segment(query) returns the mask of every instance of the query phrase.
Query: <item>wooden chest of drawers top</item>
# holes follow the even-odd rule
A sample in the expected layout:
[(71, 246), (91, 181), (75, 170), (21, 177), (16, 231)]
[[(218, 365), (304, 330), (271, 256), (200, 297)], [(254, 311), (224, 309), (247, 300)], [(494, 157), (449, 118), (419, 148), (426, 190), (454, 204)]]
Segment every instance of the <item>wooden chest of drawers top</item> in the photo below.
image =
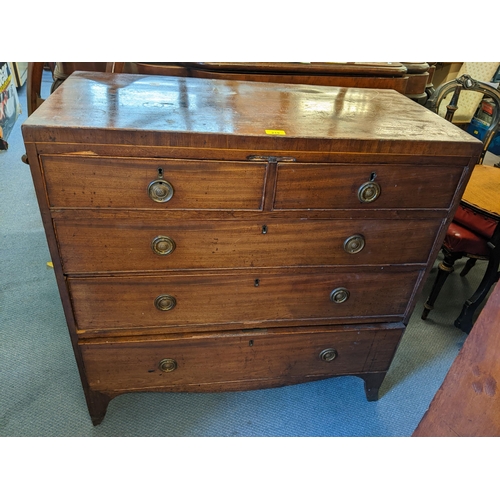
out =
[[(333, 161), (338, 153), (386, 154), (408, 156), (418, 155), (469, 156), (477, 151), (479, 141), (416, 103), (392, 90), (346, 88), (296, 85), (271, 85), (263, 83), (136, 75), (76, 72), (47, 101), (42, 108), (24, 123), (25, 141), (43, 143), (63, 143), (82, 146), (81, 152), (99, 154), (99, 145), (114, 146), (116, 151), (125, 151), (127, 146), (134, 146), (137, 156), (153, 157), (161, 153), (157, 148), (169, 147), (174, 158), (176, 148), (182, 148), (181, 158), (201, 158), (198, 149), (202, 148), (204, 159), (247, 159), (245, 152), (262, 153), (300, 152), (299, 161)], [(221, 152), (232, 149), (231, 154)]]

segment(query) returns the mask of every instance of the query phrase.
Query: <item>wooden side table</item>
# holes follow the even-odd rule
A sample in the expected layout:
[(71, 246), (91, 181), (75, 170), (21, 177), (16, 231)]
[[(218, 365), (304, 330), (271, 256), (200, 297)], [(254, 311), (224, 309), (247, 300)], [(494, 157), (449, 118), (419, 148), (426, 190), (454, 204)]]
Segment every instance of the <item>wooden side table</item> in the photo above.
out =
[(500, 378), (500, 365), (497, 360), (500, 349), (500, 283), (495, 288), (474, 326), (461, 351), (452, 365), (442, 385), (436, 394), (430, 406), (414, 432), (412, 437), (487, 437), (500, 436), (500, 391), (498, 385)]

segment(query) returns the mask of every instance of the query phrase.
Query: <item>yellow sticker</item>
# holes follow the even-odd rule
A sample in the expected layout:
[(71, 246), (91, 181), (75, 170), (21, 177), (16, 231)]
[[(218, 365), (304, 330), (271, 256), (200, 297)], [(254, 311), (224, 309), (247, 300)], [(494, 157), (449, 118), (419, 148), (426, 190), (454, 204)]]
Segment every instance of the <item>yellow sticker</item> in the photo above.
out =
[(47, 266), (51, 268), (53, 268), (53, 263), (51, 262), (47, 262)]
[(265, 130), (265, 133), (269, 135), (286, 135), (285, 131), (283, 130)]

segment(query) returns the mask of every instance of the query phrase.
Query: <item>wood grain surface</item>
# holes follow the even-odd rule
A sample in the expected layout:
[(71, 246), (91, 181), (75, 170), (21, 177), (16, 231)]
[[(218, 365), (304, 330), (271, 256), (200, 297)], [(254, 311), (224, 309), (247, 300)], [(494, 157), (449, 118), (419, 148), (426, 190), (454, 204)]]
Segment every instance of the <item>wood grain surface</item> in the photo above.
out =
[(476, 165), (467, 186), (463, 196), (463, 201), (472, 206), (488, 213), (498, 220), (500, 220), (500, 168), (480, 164)]
[[(78, 329), (89, 330), (159, 327), (195, 326), (199, 329), (205, 324), (218, 324), (225, 329), (231, 329), (243, 324), (251, 327), (279, 325), (284, 322), (323, 320), (324, 324), (333, 321), (338, 323), (340, 318), (356, 318), (358, 323), (373, 320), (383, 322), (385, 315), (402, 319), (419, 273), (395, 267), (390, 269), (346, 273), (338, 269), (313, 273), (309, 271), (275, 272), (266, 271), (224, 272), (199, 274), (189, 273), (146, 276), (68, 278), (68, 284)], [(154, 302), (157, 297), (164, 294), (173, 296), (178, 304), (171, 311), (161, 311), (155, 308)], [(331, 291), (343, 286), (349, 290), (351, 296), (343, 303), (333, 303), (330, 299)]]
[[(304, 266), (371, 265), (419, 264), (424, 267), (429, 257), (429, 252), (442, 220), (434, 218), (419, 220), (354, 220), (347, 219), (314, 221), (310, 220), (295, 221), (283, 219), (276, 220), (264, 218), (250, 222), (236, 221), (218, 221), (174, 220), (161, 223), (153, 221), (91, 218), (74, 220), (68, 219), (55, 221), (55, 228), (59, 238), (61, 258), (66, 273), (85, 273), (163, 271), (185, 269), (236, 268), (258, 268)], [(155, 239), (162, 236), (172, 239), (176, 247), (170, 254), (158, 255), (153, 251), (152, 244)], [(361, 235), (365, 242), (362, 250), (356, 254), (347, 253), (343, 246), (349, 237)], [(403, 246), (398, 244), (402, 233), (407, 233)]]
[[(320, 379), (342, 374), (359, 374), (369, 372), (383, 372), (387, 370), (402, 330), (400, 324), (398, 328), (381, 327), (377, 330), (362, 328), (343, 331), (330, 327), (308, 334), (300, 333), (292, 329), (279, 334), (274, 331), (234, 332), (230, 335), (188, 339), (129, 342), (111, 342), (104, 344), (87, 343), (81, 347), (92, 388), (99, 391), (121, 391), (158, 389), (172, 391), (184, 391), (197, 392), (252, 389), (277, 386)], [(159, 369), (159, 361), (166, 358), (175, 360), (178, 367), (167, 374)], [(334, 348), (338, 354), (334, 360), (326, 363), (320, 357), (322, 350)]]
[[(162, 77), (144, 75), (74, 72), (24, 124), (25, 140), (41, 142), (62, 142), (86, 144), (139, 144), (146, 146), (201, 148), (211, 147), (227, 149), (230, 140), (230, 148), (301, 151), (352, 151), (384, 153), (471, 155), (481, 149), (481, 142), (467, 133), (411, 100), (392, 90), (349, 88), (285, 84), (275, 85), (259, 82), (247, 82), (193, 78)], [(285, 135), (269, 134), (265, 131), (283, 131)], [(140, 129), (140, 142), (136, 136)]]
[(500, 364), (497, 359), (500, 348), (500, 284), (497, 284), (480, 314), (456, 359), (450, 369), (424, 416), (413, 434), (414, 437), (500, 437), (500, 393), (499, 389), (500, 373)]

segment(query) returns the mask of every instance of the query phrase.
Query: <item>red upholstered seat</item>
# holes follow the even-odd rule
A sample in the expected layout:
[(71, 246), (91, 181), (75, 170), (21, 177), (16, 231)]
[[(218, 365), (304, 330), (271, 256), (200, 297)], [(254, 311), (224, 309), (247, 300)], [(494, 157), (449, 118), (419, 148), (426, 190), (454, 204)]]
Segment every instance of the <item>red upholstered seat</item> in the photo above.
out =
[(460, 204), (447, 231), (443, 245), (450, 253), (459, 253), (480, 258), (488, 258), (491, 250), (487, 245), (487, 241), (490, 240), (497, 225), (496, 221)]
[[(453, 222), (471, 229), (476, 233), (484, 238), (489, 239), (493, 236), (494, 231), (497, 225), (497, 221), (478, 213), (471, 209), (460, 204), (454, 216)], [(489, 255), (489, 250), (487, 252), (480, 255)], [(470, 250), (462, 250), (464, 251), (472, 253)], [(461, 249), (456, 251), (462, 251)]]
[(449, 227), (443, 244), (450, 252), (461, 252), (480, 257), (488, 256), (489, 250), (485, 239), (463, 226), (454, 222), (452, 222)]

